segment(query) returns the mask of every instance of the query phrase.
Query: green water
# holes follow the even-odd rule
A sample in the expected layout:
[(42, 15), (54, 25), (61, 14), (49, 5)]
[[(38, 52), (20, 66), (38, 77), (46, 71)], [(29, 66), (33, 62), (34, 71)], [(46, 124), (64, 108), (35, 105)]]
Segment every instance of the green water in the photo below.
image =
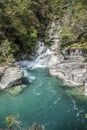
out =
[[(44, 125), (46, 130), (87, 130), (87, 119), (85, 119), (85, 113), (87, 113), (87, 105), (86, 101), (79, 99), (66, 93), (66, 90), (69, 88), (65, 88), (62, 84), (62, 81), (58, 80), (57, 78), (50, 76), (47, 69), (43, 69), (29, 70), (26, 68), (24, 68), (26, 72), (26, 76), (23, 80), (23, 82), (27, 83), (28, 87), (28, 88), (24, 90), (25, 91), (17, 96), (13, 96), (6, 93), (1, 93), (0, 96), (0, 126), (1, 126), (5, 127), (5, 123), (4, 120), (6, 116), (10, 114), (19, 116), (20, 121), (21, 120), (23, 128), (24, 127), (32, 126), (30, 125), (34, 122), (36, 122)], [(31, 80), (34, 79), (33, 81)], [(35, 80), (34, 78), (35, 76)]]

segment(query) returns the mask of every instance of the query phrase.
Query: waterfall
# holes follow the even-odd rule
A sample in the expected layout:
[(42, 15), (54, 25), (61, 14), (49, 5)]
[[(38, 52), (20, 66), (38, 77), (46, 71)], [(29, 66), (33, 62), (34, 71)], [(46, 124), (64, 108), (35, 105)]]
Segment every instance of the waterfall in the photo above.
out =
[(32, 69), (39, 68), (48, 67), (49, 65), (49, 61), (51, 57), (52, 54), (53, 56), (54, 52), (49, 49), (50, 48), (45, 47), (44, 43), (39, 41), (36, 48), (36, 55), (34, 59), (31, 63), (30, 65), (30, 62), (28, 66), (29, 68), (32, 67)]

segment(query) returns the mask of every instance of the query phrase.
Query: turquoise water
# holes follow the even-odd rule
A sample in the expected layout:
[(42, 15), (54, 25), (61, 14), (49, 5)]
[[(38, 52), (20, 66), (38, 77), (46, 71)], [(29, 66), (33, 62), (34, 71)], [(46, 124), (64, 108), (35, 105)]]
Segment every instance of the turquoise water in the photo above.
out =
[(26, 77), (24, 77), (23, 82), (27, 83), (28, 87), (28, 88), (24, 90), (25, 91), (17, 96), (13, 96), (6, 93), (1, 93), (0, 96), (0, 126), (6, 127), (5, 126), (5, 122), (3, 121), (7, 115), (11, 114), (13, 115), (17, 115), (21, 121), (22, 122), (22, 126), (25, 127), (31, 126), (32, 123), (35, 122), (39, 123), (44, 125), (46, 130), (87, 130), (87, 119), (85, 119), (85, 113), (87, 113), (87, 105), (86, 101), (82, 101), (71, 95), (66, 93), (66, 90), (70, 88), (66, 88), (62, 85), (62, 81), (57, 79), (58, 78), (53, 77), (49, 74), (47, 69), (41, 69), (29, 70), (28, 68), (24, 68), (24, 69), (26, 72)]

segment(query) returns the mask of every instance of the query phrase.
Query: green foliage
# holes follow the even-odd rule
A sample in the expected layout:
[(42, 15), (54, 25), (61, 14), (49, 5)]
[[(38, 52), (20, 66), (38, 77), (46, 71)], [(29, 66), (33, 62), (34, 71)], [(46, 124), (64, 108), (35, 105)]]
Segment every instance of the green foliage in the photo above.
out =
[(72, 49), (70, 48), (75, 49), (77, 48), (78, 49), (87, 50), (87, 42), (82, 43), (80, 42), (76, 42), (78, 43), (74, 43), (72, 44), (67, 46), (67, 49)]
[[(87, 1), (85, 0), (36, 0), (4, 0), (0, 0), (0, 48), (3, 48), (1, 49), (0, 50), (0, 61), (4, 60), (4, 58), (6, 58), (10, 59), (10, 58), (15, 56), (16, 58), (21, 52), (21, 54), (32, 53), (36, 45), (37, 40), (41, 37), (45, 37), (48, 44), (49, 40), (45, 33), (47, 28), (47, 27), (51, 21), (55, 18), (59, 19), (61, 22), (62, 28), (61, 39), (62, 47), (70, 45), (76, 43), (78, 44), (79, 42), (86, 43), (87, 41)], [(8, 52), (5, 51), (6, 45), (7, 43), (8, 48)], [(4, 52), (3, 50), (4, 48)]]
[[(87, 45), (84, 43), (87, 43), (87, 21), (86, 23), (87, 19), (87, 2), (84, 0), (84, 2), (80, 0), (76, 0), (76, 1), (73, 0), (72, 5), (66, 9), (66, 13), (64, 15), (62, 19), (63, 23), (62, 21), (62, 27), (61, 40), (62, 44), (61, 45), (64, 49), (67, 45), (68, 48), (72, 48), (72, 47), (76, 48), (80, 48), (87, 49), (86, 47)], [(81, 44), (81, 45), (79, 44), (80, 42)]]
[[(0, 22), (1, 34), (0, 32), (1, 36), (0, 43), (3, 44), (6, 40), (7, 38), (10, 43), (11, 41), (11, 47), (15, 48), (14, 49), (14, 54), (18, 53), (19, 52), (23, 53), (22, 52), (26, 53), (27, 50), (29, 53), (34, 49), (36, 41), (37, 41), (37, 29), (39, 25), (38, 19), (37, 18), (33, 12), (31, 8), (31, 6), (32, 2), (29, 0), (25, 0), (27, 1), (23, 0), (23, 1), (19, 0), (15, 1), (11, 0), (2, 1), (2, 0), (0, 2), (1, 7), (0, 5), (0, 9), (1, 17)], [(13, 55), (13, 52), (11, 52), (9, 53)]]
[(17, 117), (17, 116), (12, 115), (8, 115), (5, 120), (6, 124), (9, 129), (22, 129), (20, 126), (20, 122)]
[(85, 118), (87, 118), (87, 112), (85, 115)]
[(62, 36), (62, 43), (66, 43), (69, 42), (74, 41), (74, 36), (72, 32), (71, 34), (71, 31), (67, 28), (63, 28), (61, 38)]
[(2, 60), (6, 60), (13, 59), (13, 55), (12, 55), (14, 52), (13, 48), (11, 46), (12, 43), (7, 40), (4, 40), (4, 43), (3, 41), (0, 47), (0, 51), (1, 55), (0, 58), (1, 62)]
[[(13, 56), (17, 56), (17, 54), (21, 53), (31, 53), (34, 49), (35, 48), (38, 37), (43, 37), (47, 26), (49, 23), (49, 22), (54, 16), (55, 15), (59, 18), (62, 11), (62, 6), (65, 0), (36, 0), (19, 0), (15, 1), (11, 0), (4, 0), (6, 1), (0, 0), (0, 47), (3, 46), (2, 50), (5, 49), (4, 44), (8, 38), (9, 43), (11, 43), (9, 46), (7, 43), (8, 48), (10, 49), (10, 47), (14, 50), (14, 54), (11, 50), (9, 52), (9, 56), (10, 54)], [(1, 56), (2, 55), (0, 59), (2, 59), (3, 54), (4, 54), (7, 59), (8, 55), (4, 50), (5, 54), (1, 52)]]
[(7, 127), (11, 129), (14, 125), (14, 120), (15, 122), (16, 117), (12, 115), (8, 115), (10, 116), (7, 116), (5, 122), (6, 120)]

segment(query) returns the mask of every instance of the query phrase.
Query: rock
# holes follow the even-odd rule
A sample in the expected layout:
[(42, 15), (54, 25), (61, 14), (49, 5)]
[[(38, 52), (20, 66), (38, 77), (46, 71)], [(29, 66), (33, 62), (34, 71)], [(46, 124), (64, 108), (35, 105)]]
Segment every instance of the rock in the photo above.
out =
[(27, 86), (25, 85), (18, 85), (20, 86), (15, 86), (11, 88), (7, 89), (7, 92), (10, 94), (15, 96), (16, 95), (20, 94)]
[(60, 41), (61, 35), (61, 29), (62, 31), (61, 25), (59, 21), (60, 20), (53, 20), (53, 22), (49, 26), (50, 28), (47, 34), (49, 34), (48, 35), (50, 46), (47, 48), (44, 43), (39, 41), (37, 46), (36, 49), (36, 59), (34, 61), (35, 64), (34, 65), (32, 68), (46, 67), (49, 68), (49, 73), (53, 75), (64, 80), (69, 86), (79, 86), (79, 85), (83, 86), (84, 84), (84, 82), (87, 77), (87, 68), (85, 66), (85, 58), (83, 54), (84, 54), (82, 50), (83, 49), (76, 49), (78, 48), (72, 49), (66, 47), (63, 51), (61, 47), (61, 39)]
[(63, 55), (59, 53), (56, 52), (52, 54), (49, 60), (49, 65), (50, 67), (58, 64), (59, 63), (61, 63), (64, 59)]
[(80, 85), (83, 85), (86, 78), (87, 77), (85, 65), (83, 63), (79, 63), (79, 65), (77, 62), (73, 62), (67, 61), (69, 62), (65, 61), (64, 63), (64, 61), (54, 66), (50, 66), (52, 67), (50, 68), (49, 69), (50, 74), (54, 75), (59, 78), (60, 78), (69, 83), (70, 81), (71, 85), (76, 85), (74, 86), (78, 85), (76, 86)]
[(50, 29), (48, 35), (49, 33), (49, 37), (51, 42), (50, 50), (53, 52), (54, 52), (50, 57), (48, 64), (49, 64), (49, 70), (50, 74), (51, 74), (63, 80), (70, 86), (77, 86), (82, 85), (83, 87), (84, 83), (84, 82), (87, 78), (87, 68), (85, 66), (85, 60), (84, 53), (82, 49), (72, 48), (74, 49), (66, 48), (61, 50), (60, 48), (61, 46), (59, 45), (61, 45), (60, 41), (61, 33), (61, 26), (59, 21), (58, 19), (55, 23), (55, 20), (53, 20), (50, 26)]
[(44, 126), (40, 125), (36, 123), (35, 123), (32, 125), (33, 126), (28, 129), (30, 130), (45, 130)]
[(9, 67), (9, 69), (8, 67), (1, 78), (0, 85), (0, 89), (2, 90), (13, 86), (17, 85), (21, 83), (21, 78), (22, 78), (24, 74), (23, 69), (22, 71), (20, 67)]
[(83, 55), (81, 54), (83, 54), (82, 51), (83, 50), (73, 49), (67, 49), (69, 50), (64, 49), (63, 51), (62, 49), (62, 54), (64, 55), (65, 59), (69, 59), (77, 62), (77, 60), (83, 62), (85, 61), (85, 59)]
[(36, 56), (40, 55), (42, 53), (46, 52), (46, 48), (47, 49), (44, 45), (44, 42), (38, 41), (35, 51), (36, 51)]
[(6, 70), (6, 67), (0, 67), (0, 76), (2, 76), (3, 75), (5, 70)]
[(87, 96), (87, 79), (85, 79), (84, 86), (84, 95)]

